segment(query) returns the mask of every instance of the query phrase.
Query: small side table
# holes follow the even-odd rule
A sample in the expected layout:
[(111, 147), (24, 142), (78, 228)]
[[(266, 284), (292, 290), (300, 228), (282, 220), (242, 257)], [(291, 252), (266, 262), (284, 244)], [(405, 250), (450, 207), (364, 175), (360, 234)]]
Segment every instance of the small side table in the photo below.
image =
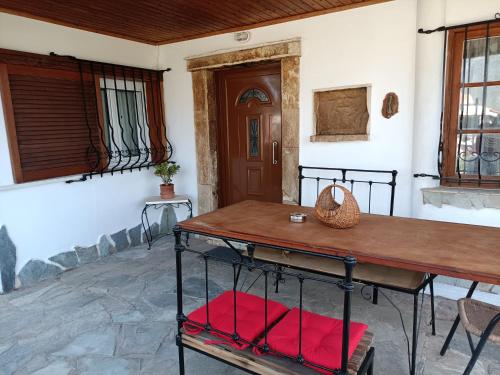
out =
[[(189, 212), (189, 218), (193, 217), (192, 203), (189, 197), (185, 195), (176, 195), (170, 199), (164, 199), (158, 196), (151, 197), (146, 200), (145, 205), (142, 211), (141, 220), (144, 231), (148, 245), (148, 249), (150, 249), (153, 242), (153, 237), (149, 221), (148, 214), (148, 209), (152, 207), (152, 208), (157, 209), (170, 206), (174, 208), (178, 208), (184, 206), (188, 208)], [(186, 245), (189, 246), (189, 233), (186, 233)], [(164, 235), (170, 235), (174, 233), (167, 233)]]

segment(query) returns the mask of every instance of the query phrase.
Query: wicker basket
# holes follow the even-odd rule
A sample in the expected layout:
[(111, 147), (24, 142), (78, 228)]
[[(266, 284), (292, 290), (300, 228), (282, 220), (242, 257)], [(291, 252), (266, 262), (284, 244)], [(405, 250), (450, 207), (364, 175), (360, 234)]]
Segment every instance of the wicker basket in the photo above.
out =
[[(338, 229), (348, 228), (358, 224), (360, 221), (360, 211), (357, 202), (351, 192), (343, 186), (332, 184), (323, 189), (319, 195), (315, 207), (315, 215), (320, 221), (329, 226)], [(337, 203), (332, 196), (332, 189), (334, 188), (340, 189), (344, 195), (344, 199), (342, 204)]]

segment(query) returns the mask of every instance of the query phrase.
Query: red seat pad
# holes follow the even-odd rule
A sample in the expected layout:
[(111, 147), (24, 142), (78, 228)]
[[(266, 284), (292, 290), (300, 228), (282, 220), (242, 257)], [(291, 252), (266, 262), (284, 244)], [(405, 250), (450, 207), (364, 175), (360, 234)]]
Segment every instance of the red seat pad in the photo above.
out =
[[(265, 300), (260, 297), (242, 292), (236, 291), (236, 304), (237, 308), (236, 315), (237, 319), (236, 326), (236, 330), (239, 336), (243, 340), (233, 341), (230, 336), (234, 333), (234, 306), (233, 291), (227, 291), (208, 302), (209, 320), (210, 326), (215, 329), (221, 331), (229, 336), (212, 331), (209, 332), (215, 336), (223, 339), (224, 343), (228, 344), (237, 349), (242, 350), (250, 346), (247, 342), (252, 342), (258, 338), (264, 331), (265, 327)], [(267, 308), (267, 318), (268, 326), (284, 315), (289, 310), (286, 306), (282, 304), (268, 299)], [(206, 325), (206, 305), (205, 305), (188, 314), (188, 319), (202, 325)], [(187, 334), (195, 335), (205, 330), (198, 326), (187, 321), (183, 326)]]
[[(337, 369), (341, 367), (343, 321), (336, 319), (327, 317), (303, 310), (302, 315), (302, 356), (306, 361), (331, 369)], [(273, 351), (293, 357), (297, 357), (299, 353), (299, 322), (300, 310), (297, 308), (293, 308), (269, 331), (267, 342), (269, 346), (271, 355)], [(349, 359), (358, 345), (368, 327), (365, 323), (350, 322)], [(323, 373), (328, 373), (308, 364), (307, 366)], [(260, 350), (254, 347), (254, 351), (258, 354), (265, 354)], [(263, 338), (259, 343), (260, 347), (265, 344)]]

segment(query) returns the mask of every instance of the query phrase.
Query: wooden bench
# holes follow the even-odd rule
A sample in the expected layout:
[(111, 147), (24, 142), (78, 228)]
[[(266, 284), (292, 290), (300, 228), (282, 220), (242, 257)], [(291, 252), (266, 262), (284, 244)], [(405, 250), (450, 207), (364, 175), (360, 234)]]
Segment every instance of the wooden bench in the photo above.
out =
[[(214, 339), (208, 333), (204, 332), (197, 335), (182, 334), (182, 341), (184, 346), (212, 357), (215, 357), (252, 373), (267, 375), (317, 375), (318, 372), (285, 358), (272, 355), (257, 355), (253, 353), (251, 349), (241, 350), (237, 350), (227, 345), (206, 344), (205, 341)], [(348, 375), (360, 375), (369, 374), (367, 364), (373, 354), (372, 344), (374, 340), (374, 335), (367, 331), (361, 340), (348, 363)]]

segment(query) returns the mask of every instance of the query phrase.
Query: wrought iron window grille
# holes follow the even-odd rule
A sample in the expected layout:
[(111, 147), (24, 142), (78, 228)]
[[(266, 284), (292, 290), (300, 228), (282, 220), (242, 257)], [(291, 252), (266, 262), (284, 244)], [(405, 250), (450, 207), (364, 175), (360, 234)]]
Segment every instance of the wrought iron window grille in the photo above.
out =
[[(419, 34), (431, 34), (437, 32), (444, 32), (443, 59), (441, 97), (440, 134), (437, 154), (437, 168), (438, 174), (418, 173), (413, 174), (415, 178), (428, 177), (439, 181), (443, 184), (449, 184), (469, 186), (479, 186), (500, 187), (500, 131), (500, 113), (488, 107), (488, 87), (500, 87), (491, 85), (489, 71), (492, 52), (490, 45), (492, 38), (500, 38), (491, 34), (491, 26), (500, 24), (500, 12), (492, 19), (478, 22), (449, 26), (442, 26), (431, 30), (418, 29)], [(449, 115), (446, 111), (447, 101), (451, 101), (447, 94), (446, 82), (450, 74), (447, 70), (448, 62), (448, 42), (449, 30), (464, 29), (464, 37), (463, 56), (461, 61), (460, 94), (458, 120), (458, 124), (449, 124), (457, 127), (457, 144), (455, 156), (455, 175), (451, 176), (444, 172), (445, 132), (444, 125)], [(471, 72), (475, 57), (483, 58), (482, 66), (476, 65), (483, 75), (474, 80), (474, 86), (481, 90), (480, 98), (471, 99), (471, 91), (475, 88), (466, 84), (471, 83)], [(470, 31), (478, 27), (485, 27), (487, 34), (478, 38), (468, 38)], [(473, 129), (478, 134), (471, 133), (469, 129)], [(476, 45), (471, 44), (476, 41)]]
[[(80, 178), (66, 181), (68, 183), (87, 181), (98, 175), (121, 173), (151, 167), (162, 162), (171, 162), (172, 146), (166, 134), (163, 101), (163, 73), (171, 70), (170, 68), (163, 70), (154, 70), (80, 59), (72, 56), (63, 56), (78, 62), (82, 101), (88, 133), (89, 145), (87, 151), (87, 158), (89, 166), (89, 172), (83, 174)], [(95, 81), (90, 89), (88, 81)], [(50, 56), (59, 56), (52, 52)]]

